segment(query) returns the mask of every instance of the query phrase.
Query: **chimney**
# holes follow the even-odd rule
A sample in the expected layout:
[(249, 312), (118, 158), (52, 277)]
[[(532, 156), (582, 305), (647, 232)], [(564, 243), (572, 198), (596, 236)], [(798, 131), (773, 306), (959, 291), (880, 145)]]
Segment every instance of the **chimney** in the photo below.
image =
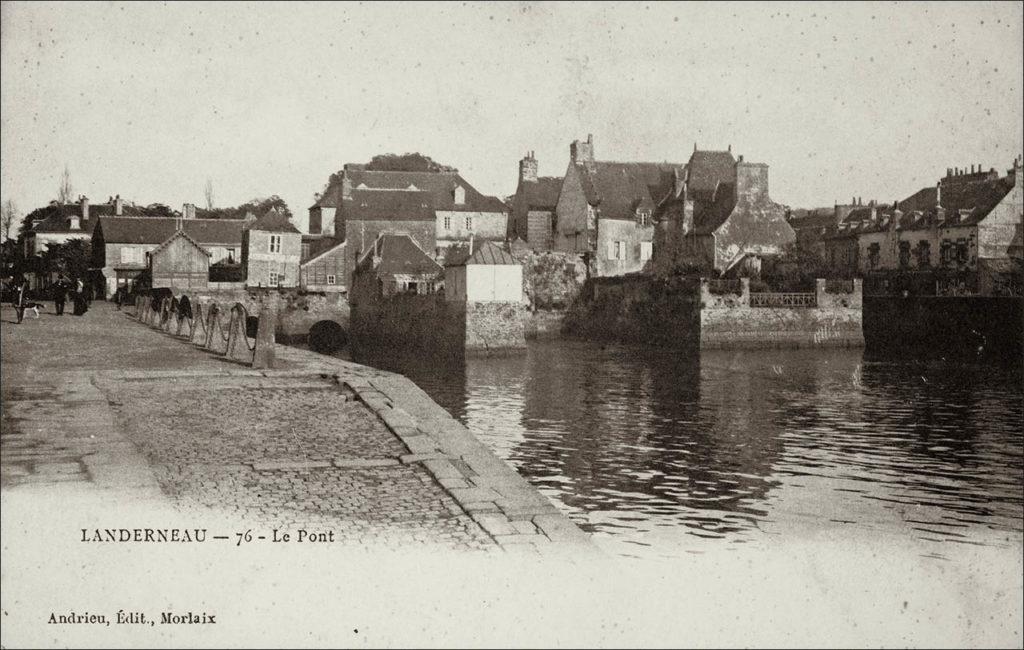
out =
[(123, 201), (119, 195), (116, 195), (114, 199), (114, 212), (115, 216), (123, 216)]
[(574, 139), (570, 146), (570, 156), (572, 164), (594, 162), (593, 138), (592, 134), (588, 134), (588, 140), (584, 143)]
[(182, 217), (184, 219), (196, 219), (196, 208), (194, 204), (188, 203), (183, 204)]
[(736, 169), (736, 182), (735, 191), (737, 201), (744, 200), (753, 203), (768, 199), (768, 165), (763, 163), (752, 163), (744, 162), (742, 155), (737, 160)]
[(519, 182), (536, 182), (538, 179), (538, 165), (531, 150), (519, 163)]
[(731, 145), (730, 143), (727, 147), (727, 150), (730, 154), (731, 152)]
[(942, 182), (941, 180), (936, 183), (936, 206), (941, 205), (941, 188)]
[(314, 194), (314, 199), (317, 204), (321, 199), (322, 197), (322, 194), (318, 192)]
[(86, 196), (82, 195), (80, 198), (81, 214), (81, 220), (84, 222), (88, 222), (89, 216), (89, 201)]

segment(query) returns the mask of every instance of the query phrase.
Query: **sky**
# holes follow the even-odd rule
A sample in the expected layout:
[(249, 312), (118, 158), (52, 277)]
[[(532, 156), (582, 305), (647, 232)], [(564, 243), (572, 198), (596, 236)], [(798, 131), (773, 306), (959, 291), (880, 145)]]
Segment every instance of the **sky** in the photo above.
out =
[(116, 194), (139, 204), (204, 204), (204, 183), (212, 179), (216, 205), (228, 206), (277, 193), (294, 211), (307, 209), (332, 173), (348, 162), (366, 162), (375, 154), (419, 151), (457, 169), (483, 193), (505, 197), (515, 191), (519, 158), (535, 150), (542, 176), (564, 174), (571, 140), (593, 134), (598, 160), (686, 162), (694, 148), (725, 149), (770, 166), (770, 196), (792, 207), (826, 206), (856, 196), (890, 203), (936, 181), (948, 167), (993, 166), (1003, 174), (1024, 147), (1024, 10), (1021, 3), (475, 3), (2, 3), (0, 22), (0, 200), (14, 200), (22, 214), (53, 200), (66, 165), (75, 191), (99, 203)]

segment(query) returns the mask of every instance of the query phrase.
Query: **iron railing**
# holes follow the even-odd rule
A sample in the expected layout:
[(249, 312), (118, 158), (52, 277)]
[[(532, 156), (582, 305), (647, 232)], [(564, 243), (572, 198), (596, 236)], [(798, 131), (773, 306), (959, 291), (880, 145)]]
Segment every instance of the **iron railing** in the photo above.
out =
[(817, 306), (817, 297), (815, 293), (750, 293), (750, 307), (770, 308), (774, 307), (783, 308), (812, 308)]

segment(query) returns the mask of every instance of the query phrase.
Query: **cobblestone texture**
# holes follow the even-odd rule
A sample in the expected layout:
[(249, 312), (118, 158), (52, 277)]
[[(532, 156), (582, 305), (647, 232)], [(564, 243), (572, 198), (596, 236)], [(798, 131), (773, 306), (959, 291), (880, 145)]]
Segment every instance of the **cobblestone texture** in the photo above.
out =
[(382, 549), (432, 544), (459, 549), (496, 549), (496, 543), (419, 464), (402, 464), (397, 460), (410, 452), (373, 412), (329, 375), (320, 376), (301, 361), (282, 360), (273, 373), (260, 373), (203, 351), (186, 342), (141, 325), (104, 303), (96, 303), (84, 317), (57, 317), (51, 312), (14, 326), (12, 309), (2, 308), (2, 417), (0, 421), (0, 476), (4, 490), (47, 490), (71, 483), (84, 492), (106, 487), (133, 501), (148, 497), (168, 501), (185, 513), (220, 513), (263, 530), (333, 529), (336, 542)]

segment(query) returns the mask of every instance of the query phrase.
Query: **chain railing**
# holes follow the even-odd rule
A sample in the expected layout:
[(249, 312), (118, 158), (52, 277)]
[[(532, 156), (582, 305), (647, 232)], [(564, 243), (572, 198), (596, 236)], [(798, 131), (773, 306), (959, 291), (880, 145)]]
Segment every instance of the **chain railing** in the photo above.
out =
[(256, 338), (251, 341), (247, 331), (247, 325), (252, 317), (245, 305), (237, 301), (230, 309), (225, 324), (222, 309), (214, 302), (205, 305), (186, 296), (166, 296), (158, 301), (155, 296), (148, 296), (140, 293), (135, 296), (135, 320), (167, 333), (187, 340), (201, 347), (233, 359), (241, 360), (258, 367), (270, 367), (273, 363), (273, 348), (274, 344), (272, 311), (264, 307), (257, 319), (258, 327)]

